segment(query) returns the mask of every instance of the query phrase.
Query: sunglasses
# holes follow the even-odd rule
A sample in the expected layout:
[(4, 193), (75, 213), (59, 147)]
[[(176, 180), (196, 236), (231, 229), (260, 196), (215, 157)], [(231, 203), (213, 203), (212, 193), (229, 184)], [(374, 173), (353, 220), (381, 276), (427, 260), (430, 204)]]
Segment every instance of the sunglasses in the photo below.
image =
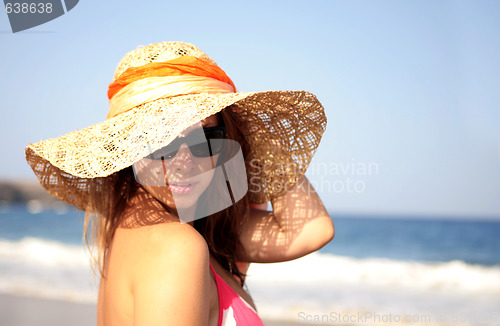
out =
[(198, 157), (209, 157), (220, 153), (224, 147), (226, 134), (226, 130), (224, 126), (219, 126), (215, 127), (194, 130), (185, 137), (178, 137), (175, 139), (168, 145), (146, 156), (145, 158), (155, 160), (170, 159), (174, 157), (183, 143), (187, 145), (193, 156)]

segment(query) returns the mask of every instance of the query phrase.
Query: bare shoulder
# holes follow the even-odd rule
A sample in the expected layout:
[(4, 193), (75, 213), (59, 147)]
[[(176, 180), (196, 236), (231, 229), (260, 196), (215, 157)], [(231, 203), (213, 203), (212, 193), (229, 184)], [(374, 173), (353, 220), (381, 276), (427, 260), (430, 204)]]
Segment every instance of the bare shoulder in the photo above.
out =
[(170, 259), (183, 259), (183, 255), (188, 255), (188, 257), (194, 257), (202, 258), (206, 255), (208, 257), (208, 247), (204, 238), (191, 225), (179, 223), (178, 219), (169, 214), (153, 197), (141, 189), (133, 199), (125, 211), (121, 226), (117, 230), (115, 237), (119, 240), (127, 247), (128, 255), (145, 263), (149, 259), (159, 259), (163, 261)]
[[(134, 321), (135, 325), (198, 324), (207, 324), (209, 307), (211, 282), (209, 264), (209, 251), (205, 239), (190, 224), (183, 224), (170, 220), (168, 216), (163, 216), (164, 222), (143, 226), (126, 228), (122, 227), (117, 229), (114, 238), (111, 256), (122, 261), (120, 271), (126, 273), (132, 296), (134, 311)], [(148, 213), (148, 210), (137, 210), (134, 214), (162, 214), (161, 210), (155, 213), (153, 209)]]
[(133, 243), (134, 248), (133, 252), (136, 259), (144, 264), (149, 263), (158, 264), (162, 262), (167, 263), (172, 261), (176, 263), (182, 263), (185, 259), (189, 262), (196, 262), (200, 259), (208, 259), (209, 255), (208, 247), (205, 240), (193, 227), (188, 224), (172, 223), (163, 223), (130, 230), (128, 237)]
[(149, 226), (145, 226), (134, 228), (122, 228), (118, 229), (115, 235), (115, 243), (121, 248), (116, 250), (121, 252), (125, 255), (129, 265), (129, 274), (133, 282), (140, 281), (141, 278), (146, 276), (151, 268), (158, 270), (170, 268), (173, 266), (188, 265), (195, 267), (205, 265), (208, 269), (209, 250), (206, 242), (202, 235), (197, 232), (191, 225), (172, 222), (166, 222)]

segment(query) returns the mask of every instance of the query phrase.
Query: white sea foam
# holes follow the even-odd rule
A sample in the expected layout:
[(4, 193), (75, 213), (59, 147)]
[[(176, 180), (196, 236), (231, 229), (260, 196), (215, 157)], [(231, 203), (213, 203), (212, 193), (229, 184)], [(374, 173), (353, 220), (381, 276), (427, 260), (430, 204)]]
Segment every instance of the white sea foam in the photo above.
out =
[[(403, 321), (411, 320), (418, 324), (441, 323), (453, 323), (460, 318), (461, 325), (474, 324), (497, 325), (500, 321), (500, 267), (496, 266), (491, 267), (467, 264), (460, 261), (426, 263), (383, 259), (360, 259), (318, 253), (314, 253), (298, 260), (276, 264), (252, 264), (248, 272), (247, 283), (262, 316), (272, 319), (288, 319), (298, 321), (313, 321), (315, 316), (325, 317), (324, 323), (332, 323), (336, 313), (349, 314), (353, 317), (370, 313), (381, 316), (397, 315)], [(354, 324), (370, 324), (369, 320), (358, 320)], [(305, 316), (312, 318), (308, 320), (301, 318)]]
[(23, 240), (14, 242), (0, 239), (0, 292), (26, 295), (30, 296), (55, 298), (81, 302), (96, 302), (96, 281), (91, 272), (90, 261), (83, 245), (68, 245), (57, 242), (33, 238), (24, 238)]
[[(500, 321), (499, 309), (500, 305), (500, 267), (471, 265), (458, 261), (429, 263), (400, 261), (384, 259), (360, 259), (316, 253), (290, 262), (274, 264), (253, 264), (248, 272), (247, 285), (263, 318), (287, 319), (301, 321), (300, 316), (329, 315), (334, 312), (353, 313), (368, 312), (416, 315), (431, 315), (433, 319), (444, 318), (449, 322), (460, 313), (465, 321), (470, 321), (472, 314), (480, 314), (482, 324), (489, 325)], [(9, 241), (0, 239), (0, 292), (55, 298), (83, 302), (96, 302), (98, 279), (91, 273), (89, 258), (83, 245), (71, 245), (35, 238), (25, 238), (20, 241)]]
[(479, 293), (500, 294), (500, 266), (484, 266), (467, 264), (461, 261), (441, 262), (427, 262), (399, 261), (379, 258), (361, 259), (318, 253), (314, 253), (300, 259), (288, 262), (276, 264), (252, 264), (248, 274), (254, 275), (254, 282), (267, 285), (278, 284), (301, 284), (309, 286), (316, 286), (353, 285), (389, 289), (444, 291), (448, 293)]

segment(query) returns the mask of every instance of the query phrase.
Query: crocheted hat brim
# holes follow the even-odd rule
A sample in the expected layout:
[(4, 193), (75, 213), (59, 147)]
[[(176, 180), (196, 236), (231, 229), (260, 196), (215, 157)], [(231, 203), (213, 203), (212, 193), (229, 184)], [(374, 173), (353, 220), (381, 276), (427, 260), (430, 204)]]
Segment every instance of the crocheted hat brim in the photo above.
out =
[(230, 106), (237, 114), (238, 123), (250, 148), (250, 153), (246, 160), (249, 183), (249, 199), (256, 203), (265, 202), (286, 192), (305, 172), (319, 144), (326, 127), (326, 119), (323, 107), (313, 94), (303, 91), (267, 91), (263, 92), (215, 93), (206, 93), (163, 98), (146, 103), (112, 118), (78, 131), (72, 132), (62, 136), (32, 144), (26, 147), (26, 158), (44, 188), (55, 197), (73, 205), (79, 209), (85, 209), (89, 184), (130, 166), (153, 151), (167, 145), (188, 127)]

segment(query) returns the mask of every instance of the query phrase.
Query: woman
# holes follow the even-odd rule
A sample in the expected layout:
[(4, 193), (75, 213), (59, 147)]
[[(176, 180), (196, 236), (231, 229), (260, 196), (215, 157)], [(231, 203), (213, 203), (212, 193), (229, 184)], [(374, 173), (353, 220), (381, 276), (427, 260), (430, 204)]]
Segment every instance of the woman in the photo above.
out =
[[(319, 249), (333, 238), (333, 224), (321, 201), (303, 175), (318, 145), (326, 124), (323, 108), (314, 95), (306, 92), (237, 92), (232, 81), (211, 59), (193, 45), (179, 42), (163, 42), (136, 49), (125, 56), (119, 64), (109, 88), (110, 108), (106, 121), (60, 137), (33, 144), (26, 148), (26, 158), (43, 186), (53, 195), (86, 212), (86, 227), (92, 225), (92, 241), (100, 249), (96, 261), (101, 273), (98, 303), (98, 325), (262, 325), (252, 300), (244, 289), (245, 273), (250, 262), (276, 262), (294, 259)], [(273, 211), (264, 210), (268, 201), (272, 204)]]

